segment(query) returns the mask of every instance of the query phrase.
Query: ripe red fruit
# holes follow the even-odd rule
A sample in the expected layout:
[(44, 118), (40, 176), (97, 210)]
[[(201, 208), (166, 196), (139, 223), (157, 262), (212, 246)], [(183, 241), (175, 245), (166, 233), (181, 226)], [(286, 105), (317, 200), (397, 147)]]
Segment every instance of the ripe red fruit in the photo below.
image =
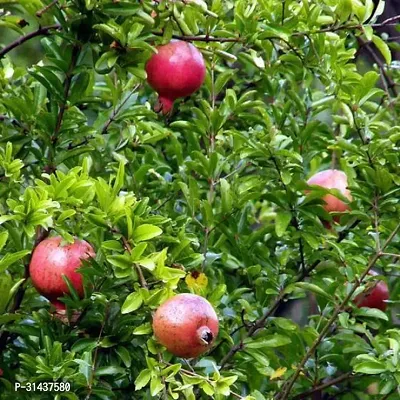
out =
[(69, 292), (68, 287), (61, 276), (65, 275), (69, 279), (79, 295), (83, 297), (83, 284), (81, 274), (76, 271), (81, 265), (81, 260), (85, 260), (91, 257), (95, 258), (95, 253), (92, 247), (86, 241), (76, 239), (73, 244), (60, 245), (63, 239), (59, 236), (43, 240), (35, 249), (32, 256), (29, 268), (32, 282), (38, 292), (50, 300), (57, 310), (65, 309), (65, 305), (56, 299)]
[(169, 113), (172, 109), (174, 101), (178, 98), (189, 96), (199, 89), (204, 82), (206, 70), (205, 63), (202, 55), (198, 49), (190, 43), (176, 40), (172, 40), (169, 44), (157, 47), (158, 53), (153, 55), (146, 64), (147, 80), (149, 84), (159, 95), (158, 103), (155, 107), (156, 112), (160, 111), (164, 114)]
[(209, 302), (205, 299), (197, 295), (189, 294), (178, 294), (164, 302), (157, 310), (153, 319), (153, 327), (154, 333), (158, 341), (167, 348), (168, 351), (177, 356), (185, 358), (191, 358), (196, 357), (210, 349), (211, 346), (218, 334), (219, 327), (218, 318), (215, 311)]
[[(314, 175), (307, 181), (308, 185), (316, 185), (328, 189), (337, 189), (346, 197), (352, 202), (352, 197), (350, 192), (347, 188), (347, 177), (345, 173), (341, 171), (334, 169), (330, 169), (323, 171), (319, 172)], [(346, 203), (334, 196), (329, 194), (325, 196), (324, 195), (323, 199), (325, 203), (324, 208), (327, 212), (343, 212), (351, 208)], [(339, 217), (335, 216), (334, 220), (339, 223)]]
[[(387, 285), (384, 281), (379, 281), (378, 283), (366, 292), (360, 294), (354, 299), (354, 303), (360, 308), (363, 307), (372, 308), (376, 308), (385, 311), (387, 307), (387, 303), (385, 301), (389, 299), (389, 289)], [(370, 271), (369, 274), (374, 276), (379, 274), (374, 271)]]

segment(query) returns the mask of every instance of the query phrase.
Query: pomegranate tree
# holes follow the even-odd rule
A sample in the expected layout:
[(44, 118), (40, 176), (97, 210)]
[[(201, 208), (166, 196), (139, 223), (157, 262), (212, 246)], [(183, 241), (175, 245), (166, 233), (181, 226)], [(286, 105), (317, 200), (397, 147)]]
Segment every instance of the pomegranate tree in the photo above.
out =
[(158, 341), (167, 348), (168, 351), (177, 356), (187, 358), (191, 358), (196, 357), (207, 351), (212, 345), (218, 333), (219, 326), (218, 319), (215, 311), (209, 302), (205, 299), (197, 295), (189, 294), (178, 294), (164, 302), (157, 310), (153, 319), (153, 327), (154, 333)]
[(70, 291), (63, 278), (63, 274), (68, 278), (79, 295), (83, 297), (83, 286), (82, 277), (80, 273), (76, 271), (82, 264), (82, 260), (95, 257), (95, 253), (90, 244), (83, 240), (76, 239), (72, 244), (62, 244), (62, 238), (60, 236), (44, 239), (35, 249), (32, 256), (29, 268), (31, 278), (34, 286), (38, 292), (50, 300), (57, 309), (64, 309), (66, 306), (57, 299)]
[[(365, 292), (360, 294), (356, 297), (354, 301), (358, 308), (359, 307), (376, 308), (385, 311), (387, 307), (387, 303), (386, 302), (389, 298), (389, 289), (387, 285), (384, 281), (379, 281)], [(371, 270), (368, 275), (376, 276), (379, 273)]]
[(150, 86), (158, 93), (159, 97), (158, 102), (155, 107), (156, 112), (160, 111), (164, 114), (168, 114), (172, 109), (174, 101), (178, 98), (189, 96), (199, 89), (204, 82), (206, 71), (205, 63), (202, 55), (198, 49), (190, 43), (173, 39), (169, 44), (157, 47), (158, 53), (153, 55), (146, 64), (147, 80)]
[[(323, 171), (319, 172), (314, 175), (307, 181), (308, 185), (316, 185), (328, 189), (336, 189), (340, 191), (342, 195), (346, 197), (351, 201), (352, 197), (350, 192), (347, 187), (347, 178), (346, 174), (342, 171), (334, 169), (330, 169)], [(343, 212), (349, 210), (350, 208), (348, 204), (331, 194), (328, 194), (323, 197), (325, 203), (324, 208), (328, 212)], [(339, 222), (339, 217), (335, 216), (333, 221)]]

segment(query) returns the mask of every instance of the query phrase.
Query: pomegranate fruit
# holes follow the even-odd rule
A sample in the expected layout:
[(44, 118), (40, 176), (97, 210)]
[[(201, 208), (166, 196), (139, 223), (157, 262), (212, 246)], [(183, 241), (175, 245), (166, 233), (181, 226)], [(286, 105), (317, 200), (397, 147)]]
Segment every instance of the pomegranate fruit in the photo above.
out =
[(190, 43), (173, 39), (170, 43), (157, 47), (158, 53), (152, 56), (146, 65), (147, 80), (150, 86), (158, 93), (159, 97), (158, 102), (155, 107), (156, 112), (160, 111), (164, 114), (168, 114), (172, 109), (174, 101), (178, 98), (189, 96), (199, 89), (204, 82), (206, 70), (205, 63), (202, 55), (198, 49)]
[(44, 239), (35, 249), (32, 256), (29, 268), (31, 278), (34, 286), (38, 292), (50, 300), (57, 310), (63, 310), (66, 306), (57, 299), (70, 291), (67, 286), (62, 277), (64, 274), (69, 279), (79, 295), (83, 296), (83, 284), (81, 274), (76, 271), (81, 265), (81, 260), (95, 257), (95, 253), (92, 247), (86, 241), (76, 239), (72, 244), (60, 245), (63, 239), (60, 236)]
[(153, 327), (154, 333), (158, 341), (167, 348), (169, 352), (177, 356), (185, 358), (193, 358), (198, 356), (205, 352), (210, 348), (218, 334), (219, 327), (218, 318), (215, 311), (211, 305), (207, 300), (200, 296), (192, 294), (178, 294), (169, 299), (158, 308), (153, 318)]
[[(347, 178), (346, 174), (342, 171), (334, 169), (330, 169), (323, 171), (319, 172), (314, 175), (307, 181), (308, 185), (316, 185), (328, 189), (337, 189), (346, 197), (352, 202), (352, 197), (350, 192), (347, 188)], [(327, 212), (343, 212), (350, 209), (349, 205), (344, 202), (331, 194), (328, 194), (323, 197), (325, 203), (324, 208)], [(334, 218), (334, 222), (339, 222), (340, 218), (336, 215)]]
[[(358, 295), (354, 300), (354, 302), (359, 308), (363, 307), (380, 309), (381, 311), (385, 311), (387, 307), (387, 303), (385, 301), (389, 299), (389, 289), (385, 281), (380, 281), (371, 288), (365, 292)], [(369, 275), (375, 276), (379, 274), (374, 271), (370, 271)]]

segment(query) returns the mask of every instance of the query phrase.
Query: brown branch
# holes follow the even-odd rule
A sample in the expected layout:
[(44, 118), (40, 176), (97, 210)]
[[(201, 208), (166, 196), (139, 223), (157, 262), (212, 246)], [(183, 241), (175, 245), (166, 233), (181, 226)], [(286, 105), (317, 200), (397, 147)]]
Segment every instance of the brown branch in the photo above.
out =
[(101, 339), (106, 322), (108, 318), (109, 308), (109, 304), (107, 304), (103, 321), (100, 330), (98, 337), (97, 344), (94, 354), (92, 364), (90, 377), (88, 385), (88, 392), (86, 398), (85, 396), (85, 400), (89, 400), (91, 396), (93, 388), (94, 377), (96, 369), (96, 365), (97, 357)]
[(47, 35), (52, 30), (57, 30), (61, 28), (61, 24), (56, 24), (52, 25), (43, 27), (39, 27), (36, 31), (31, 32), (28, 34), (17, 39), (13, 42), (8, 45), (1, 50), (0, 51), (0, 59), (4, 57), (8, 52), (19, 46), (25, 42), (35, 37), (43, 35)]
[(326, 382), (320, 385), (301, 393), (293, 398), (293, 400), (302, 400), (307, 398), (320, 391), (335, 385), (344, 381), (358, 377), (351, 372), (346, 373)]
[(63, 119), (65, 111), (66, 111), (68, 98), (73, 76), (73, 72), (77, 63), (78, 56), (79, 54), (80, 46), (76, 44), (73, 46), (70, 65), (69, 66), (64, 83), (64, 91), (63, 95), (64, 97), (61, 103), (54, 132), (52, 138), (51, 138), (53, 145), (57, 142), (59, 133), (61, 129)]
[(220, 364), (221, 370), (225, 367), (230, 359), (239, 351), (244, 347), (243, 340), (246, 338), (252, 337), (256, 332), (256, 331), (264, 326), (268, 318), (272, 316), (280, 304), (284, 299), (286, 295), (282, 290), (278, 297), (273, 304), (263, 316), (252, 325), (247, 334), (240, 342), (233, 346), (230, 350), (222, 360)]
[(109, 126), (113, 123), (116, 117), (123, 107), (139, 87), (140, 83), (133, 88), (131, 92), (126, 98), (119, 106), (114, 109), (110, 117), (106, 122), (103, 127), (101, 133), (103, 135), (107, 134)]
[(381, 72), (381, 77), (382, 81), (386, 87), (386, 91), (390, 97), (389, 89), (390, 90), (391, 90), (394, 97), (397, 97), (398, 95), (395, 82), (393, 80), (389, 75), (385, 69), (384, 63), (383, 62), (381, 58), (379, 57), (371, 46), (371, 42), (368, 42), (361, 38), (358, 38), (358, 40), (370, 55), (378, 66)]
[[(246, 336), (237, 344), (233, 346), (227, 354), (222, 360), (220, 365), (221, 369), (225, 367), (228, 361), (239, 351), (244, 347), (243, 342), (245, 338), (253, 336), (257, 330), (264, 327), (268, 318), (274, 315), (274, 314), (283, 301), (285, 301), (288, 295), (284, 293), (283, 289), (271, 306), (262, 317), (253, 324), (251, 328), (248, 332)], [(300, 273), (297, 275), (293, 281), (293, 283), (300, 282), (304, 279), (318, 266), (321, 260), (317, 259), (308, 269), (302, 269)], [(350, 231), (360, 223), (360, 220), (357, 220), (349, 226), (349, 228), (341, 232), (338, 237), (337, 243), (340, 243), (347, 235)]]
[(372, 27), (382, 27), (384, 26), (400, 20), (400, 15), (396, 15), (396, 16), (391, 17), (378, 24), (372, 24)]
[[(188, 42), (196, 41), (200, 41), (208, 43), (209, 42), (217, 42), (221, 43), (228, 42), (243, 42), (244, 40), (238, 37), (234, 38), (222, 38), (214, 37), (206, 35), (200, 36), (196, 36), (176, 35), (172, 35), (172, 38), (184, 41), (190, 41)], [(165, 34), (162, 32), (152, 32), (153, 35), (158, 36), (162, 36)]]
[(40, 10), (36, 12), (36, 16), (40, 18), (44, 13), (45, 13), (53, 6), (57, 3), (58, 3), (58, 0), (53, 0), (52, 2), (44, 7)]
[[(136, 263), (134, 263), (135, 268), (137, 271), (141, 285), (143, 288), (147, 289), (148, 287), (147, 283), (142, 271), (141, 267)], [(120, 234), (121, 234), (121, 240), (122, 240), (125, 250), (129, 252), (130, 254), (132, 251), (131, 246), (130, 246), (128, 241), (125, 237), (125, 236), (120, 233), (118, 230), (113, 230), (116, 232)]]
[(326, 324), (305, 355), (292, 376), (283, 387), (281, 393), (277, 395), (276, 399), (285, 400), (289, 398), (290, 392), (299, 376), (307, 361), (317, 348), (326, 335), (341, 311), (351, 298), (356, 290), (360, 285), (382, 255), (382, 251), (391, 243), (397, 233), (400, 229), (400, 225), (399, 223), (389, 236), (385, 243), (382, 246), (382, 250), (374, 254), (370, 260), (367, 267), (358, 281), (356, 281), (352, 288), (343, 301), (335, 309), (331, 317)]

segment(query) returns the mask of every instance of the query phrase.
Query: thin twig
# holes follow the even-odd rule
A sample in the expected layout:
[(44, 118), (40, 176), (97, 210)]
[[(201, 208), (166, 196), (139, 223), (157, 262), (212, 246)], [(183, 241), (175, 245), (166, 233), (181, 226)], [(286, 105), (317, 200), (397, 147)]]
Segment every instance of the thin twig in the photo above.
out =
[(53, 0), (52, 2), (44, 7), (40, 10), (36, 12), (36, 16), (40, 18), (44, 13), (45, 13), (53, 6), (57, 3), (58, 3), (59, 0)]
[(391, 77), (389, 75), (385, 69), (385, 66), (381, 58), (379, 57), (371, 46), (371, 43), (366, 41), (360, 37), (358, 39), (362, 46), (365, 46), (366, 51), (368, 52), (378, 66), (381, 72), (381, 74), (382, 82), (387, 85), (387, 87), (386, 91), (390, 97), (390, 93), (389, 90), (391, 90), (394, 97), (398, 97), (398, 94), (395, 83)]
[(43, 27), (39, 27), (36, 31), (31, 32), (28, 34), (17, 39), (5, 47), (1, 50), (0, 51), (0, 60), (6, 54), (10, 51), (19, 46), (25, 42), (35, 37), (50, 34), (48, 33), (52, 30), (57, 30), (61, 28), (61, 24), (56, 24), (52, 25)]
[(130, 98), (140, 86), (140, 84), (137, 84), (132, 90), (129, 94), (124, 101), (122, 101), (120, 105), (114, 109), (111, 115), (104, 125), (102, 129), (101, 134), (104, 135), (107, 133), (109, 127), (115, 119), (118, 114)]
[(381, 255), (384, 256), (388, 256), (396, 258), (400, 258), (400, 254), (388, 253), (382, 252)]
[(76, 44), (73, 46), (70, 64), (65, 78), (64, 85), (63, 100), (60, 105), (55, 128), (53, 135), (51, 139), (53, 144), (57, 143), (59, 131), (60, 132), (65, 111), (66, 111), (68, 98), (73, 76), (73, 72), (77, 63), (78, 56), (79, 54), (80, 46)]
[(94, 377), (96, 369), (96, 365), (97, 357), (101, 339), (106, 322), (108, 318), (109, 306), (109, 304), (107, 304), (103, 321), (100, 330), (98, 337), (97, 344), (94, 354), (92, 364), (90, 377), (88, 387), (88, 392), (86, 397), (85, 400), (89, 400), (91, 396), (93, 388)]
[(304, 392), (294, 397), (293, 400), (302, 400), (313, 395), (315, 393), (322, 390), (335, 385), (344, 381), (358, 377), (351, 372), (346, 373), (326, 382), (322, 384)]
[[(174, 35), (172, 35), (172, 38), (184, 41), (190, 41), (188, 42), (196, 41), (207, 42), (205, 43), (212, 42), (217, 42), (221, 43), (228, 42), (243, 42), (243, 39), (239, 38), (240, 37), (232, 38), (222, 38), (214, 37), (206, 35), (198, 36)], [(165, 34), (162, 32), (152, 32), (153, 35), (158, 36), (162, 36)]]
[[(211, 105), (213, 112), (215, 109), (216, 100), (215, 85), (215, 61), (214, 56), (211, 62), (211, 100)], [(210, 228), (205, 226), (205, 235), (203, 247), (203, 255), (202, 270), (204, 270), (207, 258), (208, 242), (209, 242)], [(212, 123), (211, 126), (209, 137), (210, 144), (208, 150), (208, 156), (210, 160), (215, 149), (215, 132)], [(208, 179), (209, 183), (208, 200), (211, 207), (214, 199), (214, 176), (210, 176)]]
[[(160, 374), (161, 379), (164, 387), (163, 388), (163, 398), (164, 400), (168, 400), (168, 396), (166, 384), (166, 380), (164, 375)], [(159, 351), (158, 354), (159, 363), (164, 363), (162, 355)]]
[[(137, 271), (139, 278), (140, 283), (143, 288), (147, 289), (148, 287), (147, 283), (142, 271), (141, 267), (136, 263), (134, 263), (135, 268)], [(115, 231), (117, 232), (120, 234), (121, 234), (121, 239), (123, 243), (125, 250), (129, 252), (129, 255), (132, 251), (131, 247), (128, 241), (125, 237), (124, 234), (123, 236), (119, 231)]]

